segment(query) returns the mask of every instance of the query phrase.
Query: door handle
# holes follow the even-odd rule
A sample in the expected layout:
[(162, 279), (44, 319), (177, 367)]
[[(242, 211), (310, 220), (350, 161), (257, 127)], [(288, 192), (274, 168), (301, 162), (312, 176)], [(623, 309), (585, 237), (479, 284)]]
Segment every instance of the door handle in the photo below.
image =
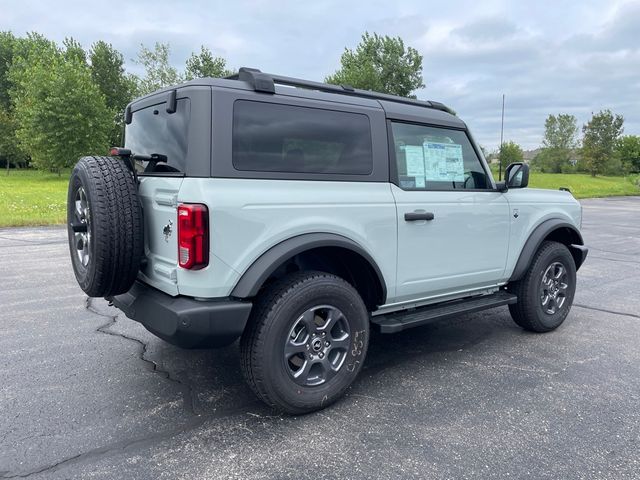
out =
[(430, 212), (425, 212), (415, 211), (413, 212), (409, 212), (404, 214), (405, 221), (418, 221), (423, 220), (430, 221), (435, 218), (434, 213)]

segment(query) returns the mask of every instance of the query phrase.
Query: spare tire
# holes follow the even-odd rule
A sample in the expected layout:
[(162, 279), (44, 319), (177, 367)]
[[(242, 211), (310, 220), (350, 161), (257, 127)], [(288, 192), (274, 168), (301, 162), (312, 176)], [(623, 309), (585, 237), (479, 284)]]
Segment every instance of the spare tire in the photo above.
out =
[(89, 297), (102, 297), (121, 294), (129, 290), (136, 278), (143, 255), (143, 228), (142, 211), (133, 174), (126, 164), (119, 157), (102, 157), (94, 156), (81, 158), (72, 171), (69, 183), (67, 205), (68, 240), (74, 273), (81, 288)]

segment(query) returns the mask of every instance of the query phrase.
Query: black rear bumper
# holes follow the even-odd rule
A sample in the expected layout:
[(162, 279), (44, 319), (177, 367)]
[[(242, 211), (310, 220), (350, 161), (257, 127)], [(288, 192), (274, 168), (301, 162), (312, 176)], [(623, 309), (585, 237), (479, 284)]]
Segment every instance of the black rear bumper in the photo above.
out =
[(226, 346), (236, 340), (243, 332), (252, 307), (250, 302), (228, 299), (209, 301), (203, 301), (181, 296), (173, 297), (137, 281), (127, 293), (107, 298), (129, 318), (142, 324), (147, 330), (170, 343), (185, 348), (201, 348)]

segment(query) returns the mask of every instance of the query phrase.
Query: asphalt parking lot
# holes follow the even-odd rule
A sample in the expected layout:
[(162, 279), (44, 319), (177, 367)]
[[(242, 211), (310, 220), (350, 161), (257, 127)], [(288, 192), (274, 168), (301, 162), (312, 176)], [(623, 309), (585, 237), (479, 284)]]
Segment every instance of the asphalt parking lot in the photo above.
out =
[(563, 327), (546, 335), (526, 334), (511, 321), (506, 307), (466, 316), (391, 336), (375, 336), (361, 377), (341, 402), (321, 412), (300, 417), (277, 416), (257, 401), (241, 379), (237, 346), (207, 351), (186, 351), (167, 345), (99, 299), (88, 302), (76, 283), (68, 259), (65, 231), (59, 228), (0, 229), (0, 478), (181, 479), (224, 478), (640, 478), (640, 197), (584, 200), (584, 236), (591, 253), (579, 275), (575, 305)]

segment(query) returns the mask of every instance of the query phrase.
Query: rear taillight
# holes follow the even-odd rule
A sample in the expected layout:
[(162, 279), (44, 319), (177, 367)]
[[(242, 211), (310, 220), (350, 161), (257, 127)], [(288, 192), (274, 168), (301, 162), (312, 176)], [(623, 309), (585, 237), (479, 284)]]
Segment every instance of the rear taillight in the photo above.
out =
[(201, 204), (182, 204), (178, 206), (178, 255), (180, 267), (187, 269), (196, 270), (201, 269), (207, 266), (209, 261), (209, 233), (208, 210), (206, 206)]

